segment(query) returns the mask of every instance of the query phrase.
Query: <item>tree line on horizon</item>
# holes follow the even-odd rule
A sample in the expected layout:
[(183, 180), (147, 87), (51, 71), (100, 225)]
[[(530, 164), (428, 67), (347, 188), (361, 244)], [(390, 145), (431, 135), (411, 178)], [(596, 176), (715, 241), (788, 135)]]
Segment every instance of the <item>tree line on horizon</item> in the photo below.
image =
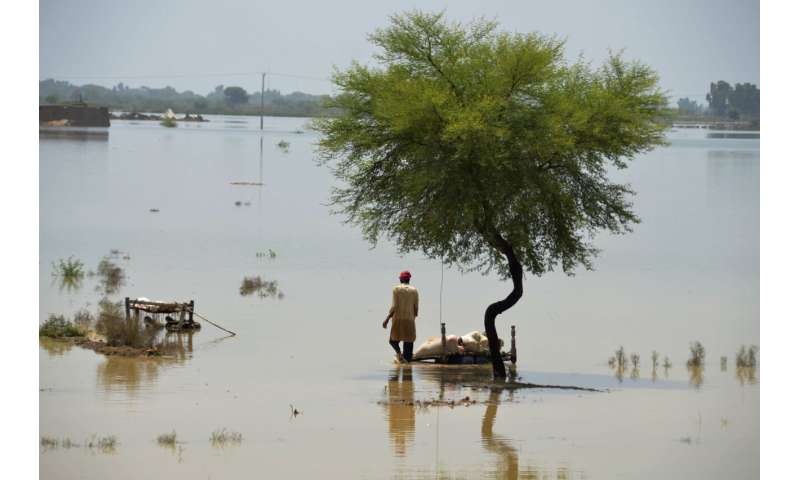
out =
[[(134, 87), (120, 83), (110, 88), (93, 84), (79, 86), (63, 80), (46, 79), (39, 82), (39, 104), (61, 104), (81, 101), (89, 104), (106, 106), (110, 109), (128, 112), (163, 112), (169, 108), (178, 113), (203, 114), (259, 114), (261, 110), (261, 91), (248, 93), (243, 87), (218, 85), (214, 90), (204, 96), (189, 90), (181, 92), (170, 86), (162, 88), (151, 88), (146, 86)], [(283, 95), (279, 90), (271, 89), (264, 92), (264, 114), (275, 116), (318, 116), (326, 114), (325, 104), (328, 95), (315, 95), (297, 91)]]
[(712, 82), (706, 95), (707, 106), (701, 104), (688, 98), (679, 98), (678, 103), (678, 111), (679, 115), (696, 116), (708, 116), (722, 119), (735, 120), (758, 120), (760, 116), (760, 89), (755, 85), (748, 82), (732, 85), (725, 81), (721, 80), (717, 82)]

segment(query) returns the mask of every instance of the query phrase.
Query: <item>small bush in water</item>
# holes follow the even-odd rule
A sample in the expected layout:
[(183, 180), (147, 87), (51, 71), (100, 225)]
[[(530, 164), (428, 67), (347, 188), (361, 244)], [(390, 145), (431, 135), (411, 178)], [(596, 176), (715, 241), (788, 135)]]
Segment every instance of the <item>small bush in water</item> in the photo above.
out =
[(159, 445), (166, 446), (175, 446), (177, 442), (177, 436), (174, 430), (170, 433), (161, 434), (157, 437), (157, 441)]
[(59, 259), (58, 263), (53, 263), (54, 273), (55, 276), (59, 276), (70, 279), (78, 279), (83, 278), (84, 274), (83, 266), (82, 262), (70, 256), (68, 259)]
[(229, 431), (224, 428), (213, 431), (210, 440), (213, 446), (218, 446), (218, 447), (227, 445), (229, 443), (236, 444), (240, 444), (242, 441), (242, 437), (241, 433), (233, 431)]
[(98, 332), (106, 336), (108, 344), (112, 346), (149, 347), (153, 345), (155, 339), (156, 333), (153, 329), (146, 329), (134, 316), (126, 320), (121, 303), (114, 303), (107, 299), (102, 299), (99, 304), (99, 312), (97, 320), (97, 328)]
[(84, 332), (77, 326), (71, 322), (65, 319), (63, 315), (57, 315), (51, 314), (47, 320), (40, 326), (39, 332), (39, 336), (56, 338), (63, 337), (79, 337), (84, 335)]
[(101, 278), (97, 289), (107, 295), (116, 293), (125, 282), (125, 272), (121, 267), (112, 261), (110, 257), (103, 257), (98, 265), (96, 274)]
[(687, 362), (687, 366), (692, 367), (701, 367), (704, 365), (705, 357), (705, 348), (700, 342), (696, 341), (690, 344), (690, 351), (691, 357)]
[(758, 346), (752, 345), (747, 349), (743, 344), (737, 353), (736, 358), (736, 364), (737, 368), (752, 368), (756, 367), (757, 363), (757, 358)]

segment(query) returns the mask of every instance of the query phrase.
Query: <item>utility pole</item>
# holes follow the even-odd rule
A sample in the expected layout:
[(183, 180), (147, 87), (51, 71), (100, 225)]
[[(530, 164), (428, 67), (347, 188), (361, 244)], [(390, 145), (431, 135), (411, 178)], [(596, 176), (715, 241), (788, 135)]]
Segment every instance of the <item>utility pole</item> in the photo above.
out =
[(264, 106), (264, 85), (266, 73), (262, 73), (261, 97), (260, 114), (260, 129), (263, 130), (263, 126)]

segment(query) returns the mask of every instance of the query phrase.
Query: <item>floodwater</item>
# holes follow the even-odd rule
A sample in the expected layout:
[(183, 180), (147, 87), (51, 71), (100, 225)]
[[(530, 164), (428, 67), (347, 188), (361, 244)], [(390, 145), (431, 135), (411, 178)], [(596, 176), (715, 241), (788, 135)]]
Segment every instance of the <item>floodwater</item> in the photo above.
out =
[[(498, 320), (498, 329), (507, 342), (510, 325), (518, 325), (518, 374), (525, 382), (578, 385), (605, 390), (599, 393), (552, 390), (491, 391), (461, 386), (490, 375), (481, 367), (394, 366), (382, 323), (398, 271), (409, 269), (420, 292), (419, 337), (438, 335), (440, 316), (452, 334), (481, 329), (484, 306), (508, 293), (511, 285), (476, 273), (464, 274), (415, 255), (400, 258), (388, 242), (371, 249), (357, 230), (331, 215), (327, 201), (333, 178), (313, 161), (315, 136), (304, 119), (266, 118), (263, 134), (256, 118), (211, 117), (211, 122), (166, 129), (153, 122), (114, 122), (107, 130), (40, 133), (40, 323), (51, 313), (70, 315), (84, 307), (94, 310), (101, 295), (96, 276), (67, 288), (52, 277), (52, 263), (73, 255), (92, 270), (114, 248), (113, 260), (125, 270), (124, 284), (110, 296), (193, 301), (199, 314), (237, 333), (234, 338), (206, 323), (198, 333), (171, 338), (181, 348), (168, 359), (111, 358), (56, 342), (40, 341), (39, 435), (81, 442), (113, 434), (118, 442), (112, 449), (60, 446), (40, 449), (41, 478), (319, 478), (756, 478), (759, 473), (759, 371), (737, 370), (734, 357), (740, 345), (759, 344), (759, 139), (694, 130), (669, 132), (670, 145), (638, 157), (628, 170), (613, 175), (635, 186), (635, 209), (643, 220), (632, 235), (596, 239), (603, 251), (594, 271), (527, 277), (524, 299)], [(641, 355), (641, 367), (618, 374), (605, 363), (619, 346)], [(686, 371), (690, 342), (698, 340), (707, 348), (706, 369)], [(260, 275), (272, 294), (241, 295), (242, 279)], [(438, 399), (459, 400), (467, 396), (479, 402), (470, 406), (418, 407), (407, 403)], [(241, 443), (211, 444), (211, 432), (223, 428), (243, 434)], [(650, 352), (670, 357), (673, 367), (651, 369)], [(159, 446), (156, 436), (175, 431), (179, 442), (173, 447)]]

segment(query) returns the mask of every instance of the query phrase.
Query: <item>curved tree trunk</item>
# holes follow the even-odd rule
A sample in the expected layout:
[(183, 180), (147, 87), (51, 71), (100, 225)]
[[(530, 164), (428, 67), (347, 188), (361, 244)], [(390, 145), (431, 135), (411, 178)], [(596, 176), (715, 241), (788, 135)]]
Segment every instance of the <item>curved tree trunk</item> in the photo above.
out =
[(487, 307), (484, 317), (484, 324), (486, 333), (489, 343), (490, 351), (494, 374), (496, 380), (505, 380), (506, 376), (506, 370), (500, 352), (500, 346), (495, 323), (496, 317), (515, 305), (522, 296), (523, 292), (523, 285), (522, 280), (523, 272), (522, 267), (514, 252), (513, 247), (498, 233), (494, 233), (493, 238), (492, 245), (504, 254), (508, 260), (510, 272), (513, 284), (513, 289), (505, 299), (493, 303)]

